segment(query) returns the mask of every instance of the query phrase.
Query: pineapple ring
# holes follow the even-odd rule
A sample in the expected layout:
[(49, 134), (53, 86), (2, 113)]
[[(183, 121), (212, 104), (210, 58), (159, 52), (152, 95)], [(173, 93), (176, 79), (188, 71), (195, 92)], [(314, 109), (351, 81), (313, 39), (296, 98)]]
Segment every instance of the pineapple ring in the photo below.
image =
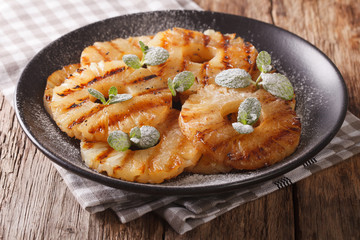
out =
[(257, 55), (257, 51), (254, 46), (233, 34), (222, 34), (209, 29), (205, 33), (181, 28), (172, 28), (158, 33), (154, 36), (144, 36), (125, 39), (120, 38), (107, 42), (97, 42), (92, 46), (85, 48), (81, 55), (81, 66), (88, 65), (93, 62), (120, 60), (124, 54), (136, 54), (141, 60), (142, 54), (138, 41), (142, 41), (146, 44), (153, 47), (163, 47), (169, 51), (170, 56), (166, 63), (156, 66), (148, 66), (148, 69), (156, 75), (161, 76), (165, 79), (172, 78), (178, 73), (184, 71), (189, 71), (193, 72), (197, 79), (193, 86), (188, 90), (180, 94), (185, 98), (194, 93), (200, 88), (206, 85), (215, 83), (214, 79), (217, 74), (223, 70), (231, 68), (240, 68), (245, 70), (251, 74), (253, 78), (257, 77), (258, 73), (255, 62)]
[(173, 178), (182, 173), (184, 169), (195, 165), (202, 154), (197, 151), (181, 132), (178, 123), (179, 110), (172, 110), (169, 115), (166, 122), (157, 126), (161, 136), (160, 142), (155, 146), (147, 149), (134, 151), (128, 150), (121, 152), (116, 151), (105, 142), (93, 142), (81, 141), (81, 151), (82, 157), (86, 165), (99, 172), (104, 172), (109, 176), (129, 181), (134, 181), (144, 183), (160, 183), (167, 179)]
[[(60, 85), (54, 88), (50, 106), (53, 118), (62, 131), (66, 132), (71, 137), (75, 137), (80, 140), (97, 141), (107, 141), (108, 133), (117, 130), (121, 130), (128, 133), (132, 127), (146, 125), (155, 125), (165, 121), (172, 105), (172, 96), (170, 91), (160, 77), (156, 76), (146, 69), (135, 70), (127, 67), (122, 61), (112, 61), (108, 62), (93, 63), (86, 67), (79, 69)], [(106, 105), (95, 102), (96, 99), (89, 94), (88, 88), (93, 88), (101, 92), (107, 97), (108, 91), (113, 86), (117, 87), (119, 93), (127, 93), (133, 95), (132, 99), (119, 103), (110, 105)]]
[(43, 98), (44, 106), (47, 112), (52, 116), (52, 113), (50, 104), (52, 99), (53, 93), (53, 88), (60, 85), (64, 82), (66, 78), (70, 77), (80, 66), (80, 64), (76, 63), (78, 64), (71, 64), (66, 66), (61, 69), (56, 71), (50, 75), (47, 79), (47, 83), (44, 94)]
[[(294, 101), (286, 101), (275, 97), (266, 91), (262, 89), (255, 91), (255, 92), (248, 88), (242, 89), (230, 89), (214, 85), (210, 85), (199, 90), (197, 94), (192, 95), (187, 99), (182, 108), (179, 119), (180, 126), (183, 133), (188, 139), (192, 141), (196, 148), (204, 153), (208, 159), (198, 163), (204, 166), (202, 171), (206, 172), (205, 166), (209, 165), (208, 157), (217, 163), (220, 167), (222, 165), (241, 170), (245, 169), (250, 170), (256, 169), (273, 164), (283, 159), (293, 153), (296, 149), (300, 139), (301, 127), (300, 121), (293, 109), (294, 105)], [(236, 116), (232, 113), (237, 113), (237, 109), (241, 102), (248, 97), (255, 97), (260, 101), (262, 106), (261, 115), (258, 123), (254, 127), (254, 132), (247, 134), (240, 134), (235, 131), (232, 126), (232, 122), (236, 122)], [(196, 172), (201, 172), (202, 168), (198, 167)]]
[(141, 49), (139, 45), (139, 40), (146, 44), (154, 37), (150, 36), (141, 36), (139, 37), (130, 37), (126, 39), (120, 38), (115, 39), (111, 41), (101, 42), (96, 42), (91, 46), (86, 47), (81, 54), (80, 62), (82, 66), (90, 65), (92, 63), (97, 63), (103, 61), (122, 60), (123, 55), (128, 54), (135, 54), (140, 58), (142, 57), (142, 53)]
[[(159, 183), (176, 176), (183, 171), (208, 174), (228, 172), (234, 169), (255, 169), (275, 163), (294, 152), (299, 142), (301, 126), (294, 110), (295, 101), (285, 101), (274, 97), (265, 91), (256, 89), (252, 86), (242, 89), (228, 89), (214, 85), (215, 76), (223, 70), (233, 68), (241, 68), (250, 73), (254, 80), (258, 74), (256, 63), (257, 51), (253, 45), (232, 34), (222, 34), (209, 29), (205, 33), (179, 28), (174, 28), (158, 33), (154, 36), (144, 36), (125, 39), (117, 39), (107, 42), (98, 42), (84, 49), (81, 55), (81, 69), (77, 69), (80, 64), (69, 65), (49, 76), (44, 96), (44, 104), (46, 109), (61, 129), (71, 137), (75, 137), (81, 140), (81, 150), (83, 159), (88, 166), (100, 172), (105, 172), (110, 176), (126, 180), (147, 183)], [(117, 130), (129, 132), (132, 127), (144, 125), (156, 126), (162, 134), (160, 143), (154, 147), (144, 150), (117, 152), (110, 147), (106, 141), (109, 132)], [(247, 97), (257, 97), (262, 104), (262, 115), (253, 133), (240, 135), (232, 127), (230, 123), (236, 121), (234, 115), (239, 105)], [(163, 47), (169, 51), (170, 56), (166, 63), (137, 70), (128, 67), (120, 60), (124, 54), (134, 54), (141, 58), (143, 54), (139, 46), (139, 40), (152, 47)], [(167, 79), (183, 71), (192, 71), (196, 77), (194, 85), (188, 90), (179, 94), (182, 102), (186, 101), (183, 107), (177, 124), (175, 124), (178, 114), (177, 110), (171, 110), (172, 98), (170, 91), (167, 87)], [(118, 104), (106, 105), (97, 103), (95, 98), (89, 95), (87, 89), (91, 87), (103, 93), (107, 98), (107, 91), (112, 86), (117, 87), (119, 93), (129, 93), (133, 95), (132, 99)]]
[(184, 71), (192, 71), (196, 77), (196, 81), (190, 89), (179, 94), (185, 98), (194, 93), (204, 86), (215, 83), (215, 76), (223, 70), (233, 68), (240, 68), (246, 70), (254, 79), (259, 74), (255, 64), (257, 55), (257, 51), (253, 45), (245, 41), (239, 37), (235, 38), (235, 34), (222, 34), (209, 29), (205, 33), (179, 28), (173, 28), (156, 34), (152, 40), (147, 44), (150, 46), (159, 46), (169, 50), (170, 56), (166, 63), (156, 66), (147, 67), (155, 74), (161, 75), (166, 79), (174, 77), (178, 73)]

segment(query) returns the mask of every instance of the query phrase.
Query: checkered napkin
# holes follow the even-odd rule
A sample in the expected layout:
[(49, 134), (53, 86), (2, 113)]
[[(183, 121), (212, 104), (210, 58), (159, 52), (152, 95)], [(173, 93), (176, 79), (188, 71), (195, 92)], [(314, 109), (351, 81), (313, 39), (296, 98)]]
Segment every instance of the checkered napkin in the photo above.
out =
[[(340, 131), (327, 147), (316, 156), (297, 168), (275, 179), (250, 188), (222, 194), (203, 197), (191, 197), (183, 198), (175, 196), (162, 197), (129, 192), (108, 187), (78, 176), (56, 165), (54, 165), (81, 206), (91, 213), (99, 212), (109, 208), (115, 211), (121, 222), (125, 223), (140, 217), (149, 212), (153, 211), (165, 219), (178, 233), (182, 234), (244, 203), (255, 199), (287, 186), (346, 159), (360, 152), (360, 120), (348, 112), (345, 121)], [(10, 102), (17, 82), (27, 62), (41, 49), (49, 43), (64, 34), (89, 23), (123, 14), (144, 11), (172, 9), (201, 9), (190, 0), (123, 0), (119, 1), (105, 0), (100, 1), (90, 0), (73, 1), (69, 0), (56, 1), (46, 0), (4, 0), (0, 5), (0, 90)]]

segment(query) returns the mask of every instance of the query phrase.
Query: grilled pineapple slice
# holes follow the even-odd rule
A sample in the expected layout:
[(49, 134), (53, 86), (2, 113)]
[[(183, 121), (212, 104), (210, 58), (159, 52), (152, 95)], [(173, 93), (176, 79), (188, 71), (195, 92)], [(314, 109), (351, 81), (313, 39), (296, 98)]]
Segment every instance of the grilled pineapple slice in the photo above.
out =
[(178, 123), (179, 110), (172, 110), (164, 123), (157, 126), (157, 128), (160, 133), (160, 142), (155, 146), (147, 149), (134, 151), (128, 150), (123, 152), (119, 152), (111, 148), (107, 142), (95, 142), (81, 141), (81, 151), (82, 157), (87, 166), (99, 172), (104, 172), (109, 176), (121, 179), (128, 181), (132, 181), (144, 183), (160, 183), (167, 179), (173, 178), (183, 172), (184, 168), (194, 166), (197, 162), (201, 155), (192, 145), (181, 132)]
[[(71, 137), (75, 137), (81, 140), (96, 141), (106, 141), (109, 131), (120, 130), (127, 132), (132, 128), (136, 126), (147, 125), (156, 125), (166, 120), (172, 104), (172, 96), (169, 89), (165, 86), (161, 78), (153, 74), (148, 70), (143, 68), (136, 70), (129, 68), (121, 61), (93, 63), (85, 68), (80, 69), (59, 86), (54, 88), (52, 100), (50, 104), (53, 113), (53, 117), (59, 127)], [(126, 101), (110, 105), (106, 105), (96, 102), (96, 99), (89, 94), (88, 88), (96, 89), (108, 97), (108, 91), (112, 85), (116, 87), (119, 93), (123, 93), (132, 94), (133, 98)]]
[(76, 63), (78, 64), (71, 64), (64, 67), (60, 70), (58, 70), (53, 73), (48, 77), (43, 99), (44, 105), (47, 112), (52, 116), (52, 112), (50, 107), (50, 103), (52, 99), (53, 92), (53, 88), (60, 85), (64, 82), (66, 78), (70, 77), (72, 73), (74, 73), (80, 66), (80, 64)]
[[(284, 101), (273, 96), (264, 90), (258, 90), (252, 85), (243, 89), (228, 89), (214, 84), (215, 76), (223, 70), (233, 68), (245, 69), (255, 80), (259, 73), (256, 67), (257, 51), (254, 46), (233, 34), (223, 34), (211, 30), (204, 33), (180, 28), (174, 28), (158, 33), (154, 36), (131, 37), (126, 39), (119, 38), (108, 42), (97, 42), (92, 46), (85, 48), (81, 55), (81, 64), (69, 65), (49, 76), (44, 96), (44, 105), (61, 129), (71, 137), (75, 137), (81, 140), (81, 151), (83, 159), (90, 168), (116, 178), (144, 183), (159, 183), (178, 175), (183, 171), (206, 174), (230, 172), (233, 168), (251, 170), (272, 164), (283, 159), (294, 152), (299, 142), (301, 127), (299, 119), (294, 111), (295, 101)], [(154, 125), (161, 133), (160, 142), (152, 148), (141, 150), (128, 150), (124, 152), (118, 152), (111, 148), (106, 141), (109, 132), (120, 130), (128, 133), (133, 126)], [(246, 97), (257, 97), (262, 105), (261, 117), (254, 127), (254, 132), (247, 134), (238, 134), (230, 123), (235, 122), (238, 107)], [(143, 54), (139, 45), (139, 40), (152, 47), (163, 47), (169, 51), (171, 57), (163, 64), (135, 70), (126, 66), (121, 60), (124, 54), (135, 54), (141, 59)], [(197, 78), (191, 89), (179, 94), (183, 104), (181, 114), (176, 110), (171, 110), (172, 97), (166, 81), (182, 71), (192, 71)], [(120, 93), (130, 93), (134, 97), (127, 101), (111, 105), (101, 104), (88, 92), (88, 88), (94, 88), (108, 97), (108, 89), (114, 85)]]
[[(182, 131), (194, 145), (208, 157), (220, 164), (238, 169), (246, 169), (250, 170), (260, 168), (274, 163), (283, 159), (291, 154), (295, 151), (300, 139), (301, 126), (300, 121), (292, 107), (293, 101), (285, 101), (275, 97), (266, 91), (262, 89), (253, 92), (248, 88), (238, 90), (209, 85), (200, 90), (197, 94), (191, 95), (182, 107), (179, 119), (179, 123)], [(232, 126), (232, 122), (236, 122), (237, 109), (241, 102), (248, 97), (255, 97), (260, 101), (262, 106), (261, 115), (258, 125), (254, 127), (254, 132), (247, 134), (240, 134), (235, 131)]]
[(139, 41), (143, 41), (146, 45), (152, 38), (152, 36), (141, 36), (139, 37), (131, 37), (126, 39), (120, 38), (110, 41), (100, 42), (96, 42), (91, 46), (84, 49), (81, 55), (81, 65), (84, 66), (89, 65), (92, 63), (96, 63), (102, 61), (121, 60), (123, 55), (128, 54), (136, 54), (141, 60), (142, 52), (139, 45)]
[(190, 89), (180, 94), (185, 95), (190, 95), (194, 93), (200, 88), (209, 84), (214, 84), (215, 76), (223, 70), (231, 68), (240, 68), (245, 70), (251, 74), (255, 78), (258, 73), (255, 62), (257, 55), (257, 51), (253, 45), (245, 41), (239, 37), (235, 38), (235, 34), (228, 34), (224, 35), (219, 32), (211, 31), (207, 31), (206, 34), (196, 31), (179, 28), (173, 28), (156, 34), (153, 39), (149, 42), (149, 46), (159, 46), (169, 50), (170, 56), (166, 63), (156, 66), (149, 66), (149, 69), (155, 74), (161, 75), (166, 79), (174, 77), (178, 72), (185, 71), (192, 71), (196, 77), (196, 81)]

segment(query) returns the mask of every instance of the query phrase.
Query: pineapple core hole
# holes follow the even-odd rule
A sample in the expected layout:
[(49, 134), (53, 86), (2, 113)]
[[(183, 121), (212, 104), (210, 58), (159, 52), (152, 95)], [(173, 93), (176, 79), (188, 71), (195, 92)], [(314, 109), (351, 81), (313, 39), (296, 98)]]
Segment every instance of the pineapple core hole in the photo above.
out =
[[(237, 113), (232, 113), (227, 115), (226, 114), (226, 118), (232, 125), (232, 123), (237, 122)], [(260, 117), (252, 126), (255, 128), (260, 125), (262, 121), (262, 117), (260, 115)]]
[[(221, 115), (222, 115), (224, 119), (226, 119), (231, 123), (237, 122), (238, 108), (238, 107), (242, 101), (232, 101), (223, 105), (222, 109), (221, 110)], [(260, 125), (262, 121), (262, 115), (260, 115), (260, 116), (256, 123), (254, 124), (253, 125), (254, 128)]]
[(223, 105), (221, 109), (221, 114), (224, 118), (228, 116), (230, 114), (235, 114), (237, 116), (239, 106), (243, 99), (239, 100), (231, 101), (228, 102)]
[(203, 63), (210, 61), (215, 55), (211, 50), (211, 49), (200, 45), (197, 47), (198, 46), (193, 46), (184, 48), (183, 53), (183, 55), (185, 59), (189, 59), (191, 62), (200, 63), (200, 64)]

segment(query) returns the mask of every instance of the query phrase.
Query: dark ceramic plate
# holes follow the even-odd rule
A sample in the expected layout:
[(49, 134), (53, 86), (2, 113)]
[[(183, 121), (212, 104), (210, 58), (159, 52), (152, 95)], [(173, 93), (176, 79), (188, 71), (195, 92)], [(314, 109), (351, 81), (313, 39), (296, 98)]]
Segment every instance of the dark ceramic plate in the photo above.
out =
[[(341, 75), (332, 62), (320, 51), (308, 42), (289, 32), (269, 24), (238, 16), (219, 13), (191, 11), (161, 11), (135, 14), (117, 17), (94, 23), (69, 33), (47, 46), (32, 59), (24, 70), (17, 86), (15, 103), (17, 116), (25, 132), (34, 144), (47, 156), (53, 161), (63, 167), (75, 173), (95, 181), (118, 188), (143, 193), (174, 195), (195, 195), (217, 193), (241, 188), (267, 180), (272, 179), (293, 169), (311, 158), (328, 144), (339, 129), (344, 119), (347, 108), (347, 90)], [(271, 53), (276, 67), (281, 72), (287, 75), (293, 84), (297, 95), (297, 113), (301, 117), (302, 129), (300, 145), (294, 154), (282, 161), (272, 166), (255, 171), (247, 171), (239, 173), (214, 175), (210, 176), (182, 175), (164, 184), (156, 185), (133, 183), (111, 178), (95, 172), (84, 165), (80, 157), (79, 142), (66, 136), (49, 117), (44, 108), (42, 99), (47, 77), (56, 70), (67, 64), (79, 62), (81, 51), (87, 46), (91, 45), (96, 41), (103, 41), (123, 37), (152, 34), (173, 27), (180, 27), (202, 31), (210, 28), (226, 33), (235, 33), (254, 44), (258, 50), (265, 50)]]

